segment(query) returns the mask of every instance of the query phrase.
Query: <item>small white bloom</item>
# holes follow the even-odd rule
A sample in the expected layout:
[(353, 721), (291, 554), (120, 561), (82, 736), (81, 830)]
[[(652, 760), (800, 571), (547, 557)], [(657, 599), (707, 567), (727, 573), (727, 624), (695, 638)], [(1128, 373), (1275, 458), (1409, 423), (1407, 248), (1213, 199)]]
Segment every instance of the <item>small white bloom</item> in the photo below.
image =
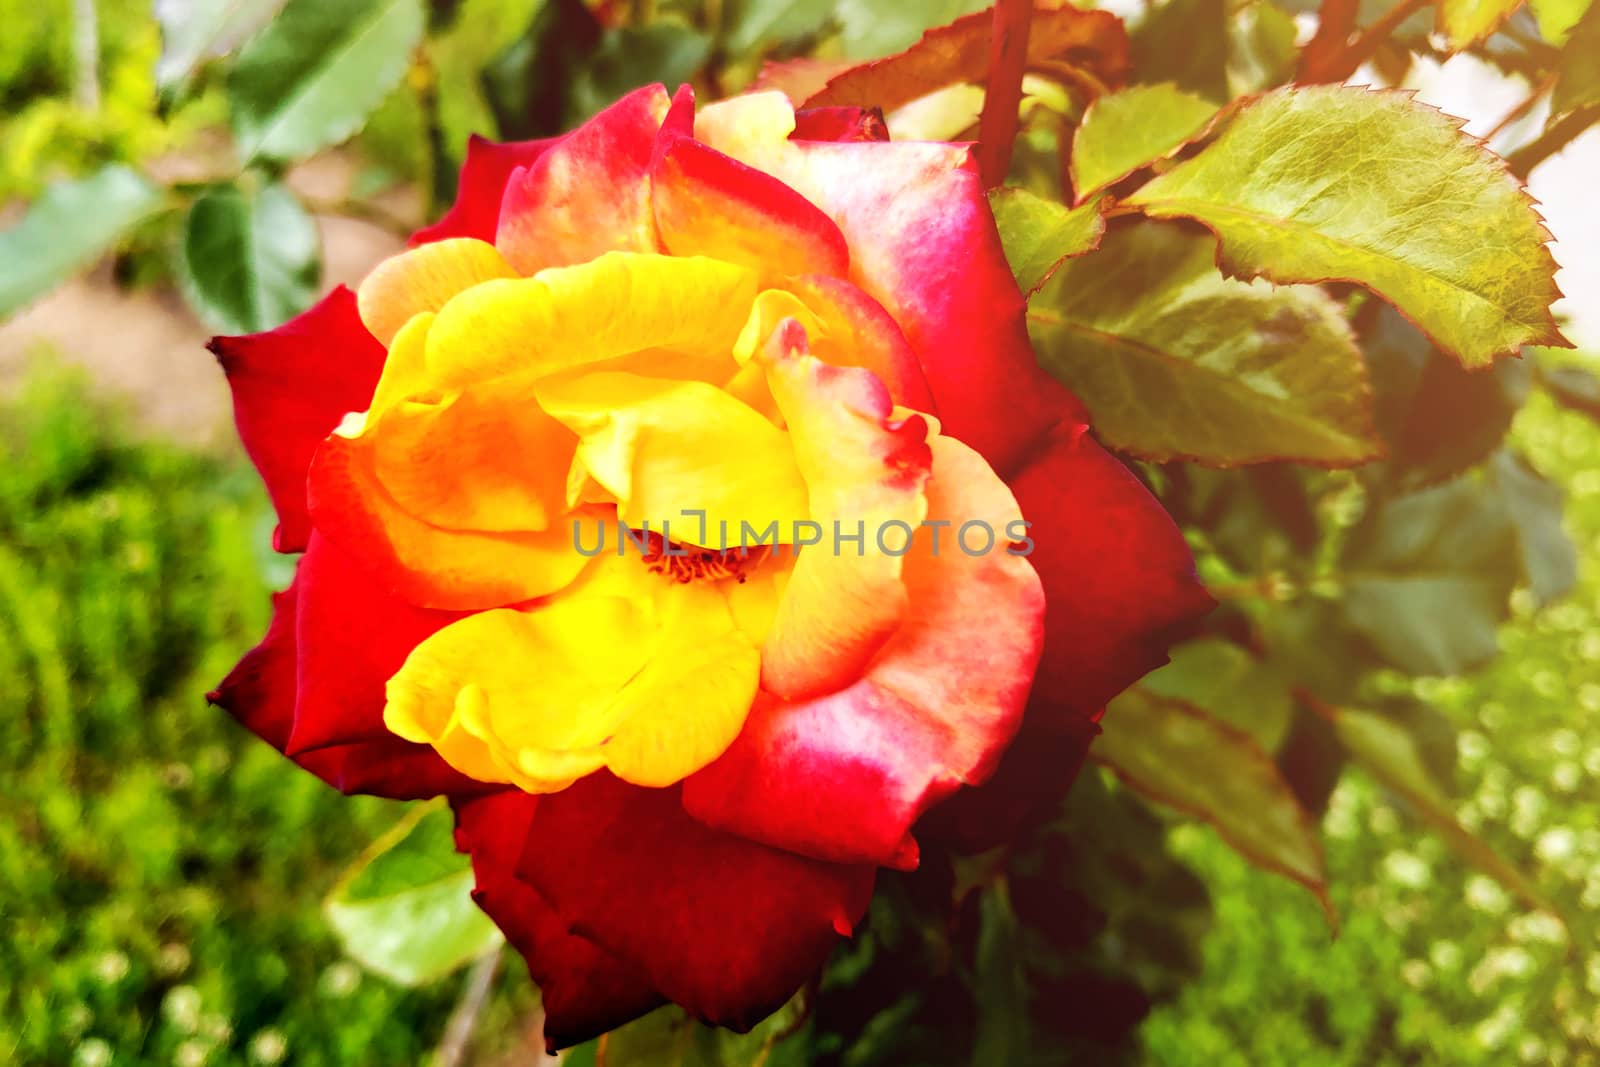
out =
[(110, 1046), (105, 1040), (98, 1038), (91, 1038), (79, 1044), (75, 1050), (73, 1062), (75, 1067), (107, 1067), (112, 1063), (113, 1052)]
[(248, 1052), (251, 1062), (266, 1067), (271, 1067), (284, 1061), (287, 1054), (287, 1042), (282, 1032), (274, 1028), (265, 1028), (257, 1033), (250, 1042)]

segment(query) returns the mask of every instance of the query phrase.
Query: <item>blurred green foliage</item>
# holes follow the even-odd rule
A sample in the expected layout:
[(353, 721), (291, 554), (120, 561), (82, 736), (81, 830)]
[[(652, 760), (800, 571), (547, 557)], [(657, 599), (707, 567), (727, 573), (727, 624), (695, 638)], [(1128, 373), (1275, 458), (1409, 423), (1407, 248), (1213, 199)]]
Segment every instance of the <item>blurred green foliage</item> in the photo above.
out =
[[(1569, 601), (1535, 612), (1571, 584), (1560, 496), (1500, 445), (1505, 434), (1568, 492), (1567, 524), (1592, 564), (1600, 551), (1600, 433), (1528, 384), (1600, 411), (1600, 385), (1510, 362), (1471, 376), (1390, 311), (1336, 286), (1316, 293), (1318, 314), (1352, 332), (1338, 359), (1367, 412), (1366, 367), (1389, 460), (1351, 475), (1267, 465), (1228, 472), (1160, 461), (1187, 450), (1152, 446), (1151, 427), (1179, 425), (1173, 390), (1147, 389), (1126, 441), (1102, 414), (1101, 436), (1150, 462), (1138, 468), (1193, 535), (1205, 577), (1224, 597), (1197, 669), (1162, 672), (1107, 718), (1131, 730), (1130, 699), (1188, 712), (1146, 718), (1172, 742), (1197, 714), (1210, 724), (1201, 751), (1112, 736), (1153, 763), (1138, 775), (1104, 742), (1096, 751), (1130, 786), (1092, 769), (1055, 816), (1012, 850), (969, 859), (928, 850), (916, 875), (885, 874), (867, 923), (823, 979), (809, 1018), (776, 1017), (748, 1040), (693, 1029), (668, 1012), (611, 1035), (607, 1062), (662, 1064), (1135, 1064), (1600, 1064), (1600, 925), (1600, 743), (1585, 721), (1600, 713), (1600, 574), (1588, 572)], [(129, 441), (71, 381), (46, 373), (0, 410), (0, 698), (16, 720), (0, 746), (9, 802), (0, 814), (0, 1062), (418, 1064), (438, 1042), (459, 978), (402, 990), (346, 961), (317, 906), (335, 886), (335, 924), (355, 939), (403, 914), (461, 918), (467, 878), (440, 815), (362, 875), (341, 874), (399, 815), (398, 805), (340, 798), (198, 702), (266, 624), (265, 573), (281, 584), (290, 566), (264, 550), (270, 520), (255, 480), (238, 465)], [(321, 256), (309, 208), (283, 176), (302, 160), (353, 138), (364, 169), (346, 203), (316, 206), (381, 222), (358, 201), (386, 185), (414, 183), (429, 217), (449, 199), (468, 133), (522, 138), (560, 132), (640, 83), (693, 81), (708, 99), (745, 87), (769, 58), (861, 59), (907, 47), (924, 29), (984, 6), (977, 0), (670, 0), (608, 4), (560, 0), (243, 0), (97, 4), (98, 64), (78, 69), (72, 0), (0, 0), (0, 200), (33, 199), (35, 211), (0, 250), (0, 314), (20, 307), (108, 249), (123, 247), (122, 278), (178, 276), (194, 310), (219, 330), (271, 327), (314, 299)], [(1082, 85), (1032, 89), (1013, 175), (1034, 192), (996, 201), (1018, 274), (1076, 292), (1128, 250), (1130, 228), (1073, 210), (1061, 147), (1084, 117)], [(1316, 4), (1169, 0), (1133, 22), (1135, 80), (1173, 81), (1217, 102), (1283, 82), (1297, 61), (1292, 10)], [(1169, 799), (1239, 837), (1250, 816), (1287, 811), (1322, 829), (1293, 866), (1342, 916), (1337, 941), (1312, 896), (1253, 867), (1218, 836), (1140, 798)], [(1168, 316), (1197, 359), (1260, 335), (1233, 306), (1210, 334), (1143, 271), (1126, 292), (1134, 327)], [(529, 1023), (532, 993), (514, 964), (479, 1026), (478, 1049), (504, 1044)], [(1363, 764), (1305, 694), (1359, 710), (1397, 743)], [(1276, 808), (1213, 789), (1177, 795), (1159, 786), (1201, 762), (1224, 785), (1247, 763), (1261, 771)], [(1514, 22), (1479, 50), (1538, 85), (1555, 56)], [(1101, 175), (1125, 200), (1124, 163), (1142, 173), (1195, 131), (1189, 117)], [(464, 962), (493, 937), (484, 936), (416, 971), (355, 952), (372, 970), (421, 980)], [(1393, 78), (1438, 44), (1408, 30), (1382, 61)], [(1247, 288), (1216, 275), (1208, 242), (1196, 239), (1195, 276), (1242, 302)], [(1399, 753), (1426, 780), (1427, 803), (1379, 767)], [(1411, 678), (1395, 671), (1465, 671), (1492, 659), (1497, 639), (1506, 654), (1472, 678)], [(1550, 901), (1563, 917), (1524, 912), (1512, 893)], [(1259, 287), (1251, 297), (1279, 313), (1289, 291)], [(99, 86), (97, 110), (73, 102), (87, 76)], [(1050, 290), (1034, 306), (1057, 316), (1069, 307)], [(949, 133), (971, 125), (970, 86)], [(121, 217), (81, 209), (114, 200), (130, 205)], [(1212, 463), (1301, 454), (1268, 448)], [(1543, 138), (1523, 150), (1522, 172), (1541, 159)], [(1306, 359), (1273, 334), (1277, 355)]]
[(1462, 824), (1527, 872), (1572, 927), (1567, 930), (1548, 912), (1529, 912), (1501, 887), (1462, 861), (1437, 835), (1420, 832), (1405, 803), (1358, 770), (1338, 785), (1323, 821), (1332, 896), (1344, 920), (1335, 938), (1313, 900), (1288, 883), (1265, 877), (1205, 829), (1184, 825), (1171, 834), (1177, 853), (1204, 877), (1217, 911), (1215, 933), (1205, 941), (1203, 977), (1143, 1024), (1141, 1036), (1149, 1062), (1174, 1067), (1201, 1062), (1223, 1067), (1286, 1063), (1386, 1067), (1391, 1064), (1590, 1066), (1600, 1062), (1600, 734), (1600, 518), (1600, 433), (1588, 418), (1537, 396), (1518, 417), (1512, 435), (1568, 491), (1567, 528), (1585, 552), (1581, 582), (1564, 603), (1536, 614), (1532, 595), (1518, 594), (1516, 620), (1501, 629), (1502, 655), (1481, 673), (1467, 679), (1388, 679), (1391, 690), (1429, 702), (1459, 731), (1450, 755)]
[[(420, 1063), (441, 1029), (454, 985), (402, 991), (344, 961), (318, 910), (346, 864), (394, 820), (395, 804), (339, 797), (198, 701), (265, 625), (268, 510), (251, 476), (241, 466), (126, 440), (72, 381), (49, 372), (0, 411), (0, 686), (16, 719), (0, 744), (9, 800), (0, 817), (0, 881), (8, 936), (0, 944), (0, 1060), (21, 1064)], [(1466, 865), (1363, 773), (1347, 775), (1323, 818), (1333, 900), (1343, 919), (1337, 939), (1309, 894), (1249, 865), (1211, 831), (1186, 823), (1163, 830), (1118, 790), (1085, 777), (1060, 832), (1008, 885), (1012, 906), (1028, 925), (1028, 952), (1069, 950), (1079, 962), (1039, 986), (1039, 1012), (1071, 1036), (1085, 1063), (1370, 1065), (1590, 1064), (1600, 1017), (1600, 966), (1593, 915), (1600, 906), (1600, 744), (1584, 724), (1600, 713), (1600, 579), (1591, 553), (1579, 590), (1567, 603), (1535, 616), (1528, 598), (1502, 636), (1506, 654), (1476, 679), (1407, 683), (1461, 729), (1455, 761), (1463, 822), (1528, 870), (1575, 925), (1569, 936)], [(902, 1063), (960, 1001), (912, 978), (940, 965), (929, 942), (898, 918), (912, 908), (891, 878), (857, 948), (837, 962), (828, 983), (843, 995), (814, 1020), (824, 1063)], [(1600, 434), (1589, 420), (1539, 399), (1520, 415), (1514, 434), (1569, 489), (1569, 528), (1583, 546), (1600, 544)], [(1123, 1018), (1112, 1018), (1104, 994), (1084, 997), (1085, 982), (1119, 972)], [(513, 1027), (519, 987), (487, 1022), (489, 1044)], [(1205, 888), (1161, 857), (1162, 833)], [(1108, 1046), (1084, 1035), (1094, 1021), (1115, 1040)]]
[(7, 717), (0, 753), (6, 800), (0, 807), (0, 1062), (19, 1065), (221, 1063), (416, 1063), (436, 1037), (453, 994), (449, 985), (402, 992), (344, 962), (318, 906), (344, 866), (395, 817), (396, 805), (370, 799), (347, 801), (205, 705), (201, 696), (259, 636), (268, 618), (263, 574), (271, 512), (244, 464), (196, 457), (157, 444), (131, 445), (74, 381), (54, 372), (41, 374), (0, 409), (0, 688)]
[(15, 197), (32, 197), (53, 180), (112, 162), (143, 162), (190, 142), (200, 130), (216, 124), (223, 116), (221, 96), (213, 92), (197, 96), (167, 113), (158, 106), (155, 65), (161, 51), (161, 35), (147, 5), (101, 0), (98, 23), (100, 108), (93, 112), (77, 106), (73, 92), (79, 75), (73, 54), (73, 0), (0, 0), (0, 145), (0, 205)]

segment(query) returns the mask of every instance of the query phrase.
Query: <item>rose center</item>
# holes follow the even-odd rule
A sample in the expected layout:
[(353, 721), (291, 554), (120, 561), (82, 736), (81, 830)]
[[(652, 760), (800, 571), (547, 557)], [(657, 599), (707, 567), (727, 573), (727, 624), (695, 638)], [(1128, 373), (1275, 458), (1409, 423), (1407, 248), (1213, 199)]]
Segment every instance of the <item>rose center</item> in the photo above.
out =
[(770, 555), (770, 545), (738, 546), (720, 550), (687, 546), (665, 539), (658, 533), (647, 531), (643, 536), (648, 540), (649, 550), (640, 558), (650, 572), (669, 576), (674, 581), (685, 584), (699, 579), (708, 580), (734, 579), (742, 585), (750, 572)]

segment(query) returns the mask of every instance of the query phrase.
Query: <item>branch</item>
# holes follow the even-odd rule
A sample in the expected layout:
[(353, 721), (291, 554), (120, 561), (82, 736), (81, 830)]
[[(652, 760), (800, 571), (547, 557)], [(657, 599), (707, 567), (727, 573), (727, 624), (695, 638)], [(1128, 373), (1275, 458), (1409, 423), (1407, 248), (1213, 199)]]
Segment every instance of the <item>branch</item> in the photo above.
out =
[(1525, 180), (1534, 168), (1564, 148), (1600, 120), (1600, 105), (1592, 105), (1571, 112), (1547, 128), (1540, 137), (1507, 157), (1511, 171), (1517, 178)]
[(72, 25), (75, 68), (75, 101), (82, 110), (91, 113), (99, 112), (101, 96), (99, 69), (99, 32), (97, 11), (93, 0), (75, 0)]
[(1355, 31), (1359, 0), (1325, 0), (1318, 13), (1318, 29), (1301, 54), (1296, 81), (1301, 84), (1311, 84), (1333, 80), (1342, 80), (1343, 75), (1332, 75), (1328, 73), (1338, 64), (1351, 37)]
[[(1319, 53), (1315, 66), (1310, 62), (1312, 49), (1308, 46), (1297, 81), (1301, 84), (1344, 81), (1363, 63), (1370, 58), (1399, 25), (1434, 0), (1401, 0), (1373, 24), (1342, 48), (1335, 48), (1331, 42), (1325, 46), (1326, 55)], [(1347, 0), (1329, 0), (1343, 4)]]
[(497, 948), (477, 959), (468, 973), (460, 997), (447, 1022), (445, 1032), (436, 1050), (433, 1062), (436, 1067), (460, 1067), (470, 1044), (479, 1018), (490, 994), (503, 949)]
[(1382, 43), (1404, 22), (1419, 11), (1429, 6), (1434, 0), (1402, 0), (1358, 36), (1350, 46), (1346, 56), (1349, 67), (1346, 77), (1374, 54)]
[(1033, 0), (997, 0), (993, 14), (989, 54), (989, 72), (984, 104), (979, 125), (978, 163), (986, 187), (993, 188), (1003, 183), (1008, 172), (1015, 138), (1018, 130), (1022, 79), (1027, 57), (1029, 31), (1033, 9)]
[(1485, 144), (1491, 142), (1509, 127), (1527, 114), (1536, 104), (1541, 97), (1553, 87), (1559, 75), (1559, 71), (1552, 71), (1533, 88), (1529, 95), (1508, 112), (1483, 138)]

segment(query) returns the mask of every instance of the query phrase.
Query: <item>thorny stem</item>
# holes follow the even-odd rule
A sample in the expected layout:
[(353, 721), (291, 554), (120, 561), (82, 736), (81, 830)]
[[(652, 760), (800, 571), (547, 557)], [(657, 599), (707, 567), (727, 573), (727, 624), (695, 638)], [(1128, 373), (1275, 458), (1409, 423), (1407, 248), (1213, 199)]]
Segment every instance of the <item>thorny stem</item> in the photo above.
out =
[(1355, 28), (1355, 20), (1358, 9), (1358, 0), (1324, 0), (1318, 12), (1318, 26), (1315, 35), (1301, 53), (1297, 80), (1302, 83), (1314, 83), (1327, 80), (1330, 76), (1327, 72), (1336, 66)]
[(81, 109), (92, 114), (99, 111), (101, 96), (99, 69), (99, 32), (97, 10), (93, 0), (75, 0), (72, 25), (75, 68), (75, 101)]
[(1591, 106), (1573, 111), (1549, 126), (1540, 137), (1510, 155), (1507, 159), (1511, 172), (1519, 179), (1526, 179), (1533, 169), (1551, 156), (1559, 152), (1589, 129), (1600, 117), (1600, 106)]
[[(1370, 58), (1399, 25), (1434, 0), (1401, 0), (1353, 40), (1339, 48), (1332, 36), (1323, 39), (1328, 42), (1314, 56), (1308, 48), (1308, 60), (1303, 66), (1298, 80), (1302, 84), (1310, 84), (1341, 81), (1349, 76), (1364, 62)], [(1340, 24), (1349, 22), (1344, 13), (1352, 6), (1342, 2), (1334, 9), (1338, 16), (1333, 32), (1338, 33)]]
[(485, 954), (474, 963), (467, 976), (460, 997), (447, 1022), (444, 1034), (436, 1050), (434, 1061), (436, 1067), (458, 1067), (463, 1062), (479, 1018), (491, 992), (503, 949), (498, 947), (493, 951)]
[(1414, 14), (1430, 4), (1434, 0), (1402, 0), (1360, 34), (1347, 50), (1345, 57), (1351, 73), (1374, 54), (1382, 43), (1404, 22)]
[(1542, 96), (1551, 90), (1559, 76), (1559, 71), (1552, 71), (1534, 87), (1530, 93), (1504, 116), (1484, 137), (1485, 142), (1491, 142), (1509, 127), (1527, 114), (1537, 103)]
[(989, 57), (989, 71), (984, 103), (979, 124), (978, 162), (986, 187), (993, 188), (1003, 183), (1007, 174), (1018, 129), (1022, 79), (1027, 57), (1029, 33), (1033, 10), (1033, 0), (997, 0), (992, 18)]

